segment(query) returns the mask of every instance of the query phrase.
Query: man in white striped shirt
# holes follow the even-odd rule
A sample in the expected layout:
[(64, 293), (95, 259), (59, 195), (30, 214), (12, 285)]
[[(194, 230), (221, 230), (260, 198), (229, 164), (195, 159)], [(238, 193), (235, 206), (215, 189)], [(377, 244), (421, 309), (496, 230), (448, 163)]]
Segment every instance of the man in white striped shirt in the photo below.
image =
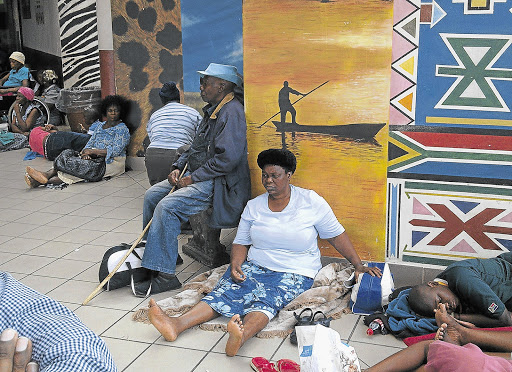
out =
[(179, 103), (180, 99), (180, 93), (175, 82), (170, 81), (164, 84), (160, 90), (159, 95), (164, 106), (153, 113), (147, 125), (147, 132), (150, 140), (150, 144), (146, 151), (145, 163), (150, 184), (152, 185), (166, 179), (171, 171), (172, 165), (176, 159), (180, 148), (185, 147), (185, 150), (190, 145), (194, 137), (199, 124), (202, 118), (198, 111), (188, 106)]

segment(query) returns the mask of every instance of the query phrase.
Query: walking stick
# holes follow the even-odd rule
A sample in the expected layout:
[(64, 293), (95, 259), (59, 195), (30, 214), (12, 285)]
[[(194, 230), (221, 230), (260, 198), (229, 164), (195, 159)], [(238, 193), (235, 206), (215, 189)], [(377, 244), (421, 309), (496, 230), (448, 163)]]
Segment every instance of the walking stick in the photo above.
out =
[[(133, 251), (140, 242), (148, 230), (152, 222), (152, 218), (147, 224), (143, 230), (141, 234), (135, 241), (130, 248), (114, 268), (107, 276), (83, 302), (82, 305), (86, 305), (101, 289), (112, 277), (117, 271)], [(187, 168), (188, 164), (187, 163), (179, 176), (178, 181), (182, 178)], [(176, 186), (175, 184), (171, 190), (170, 190), (169, 194), (174, 193)]]

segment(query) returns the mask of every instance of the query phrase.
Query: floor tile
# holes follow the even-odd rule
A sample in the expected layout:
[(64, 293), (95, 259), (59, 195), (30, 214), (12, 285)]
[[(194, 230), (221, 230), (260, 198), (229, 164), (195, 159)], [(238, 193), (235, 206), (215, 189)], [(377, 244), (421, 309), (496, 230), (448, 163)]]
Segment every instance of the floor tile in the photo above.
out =
[[(196, 329), (192, 328), (187, 330), (180, 334), (177, 340), (171, 343), (171, 342), (166, 341), (163, 337), (159, 337), (155, 344), (160, 344), (166, 346), (171, 346), (187, 348), (207, 351), (211, 350), (219, 341), (224, 344), (224, 346), (222, 346), (222, 350), (224, 350), (226, 340), (224, 332), (218, 331), (207, 331), (200, 329)], [(157, 330), (150, 325), (155, 331)], [(200, 343), (196, 342), (201, 339)], [(221, 342), (220, 340), (224, 338)]]
[(146, 191), (143, 187), (136, 185), (138, 186), (133, 186), (121, 189), (111, 195), (115, 196), (128, 197), (132, 197), (134, 198), (142, 196), (145, 192)]
[(146, 343), (153, 343), (161, 337), (159, 332), (150, 324), (143, 323), (132, 320), (133, 312), (130, 312), (103, 333), (102, 336)]
[(98, 262), (91, 266), (86, 270), (80, 273), (73, 278), (75, 280), (85, 281), (89, 282), (94, 283), (97, 285), (100, 284), (99, 279), (99, 271), (100, 263)]
[(12, 207), (15, 209), (20, 210), (26, 210), (32, 212), (41, 210), (46, 211), (50, 209), (55, 207), (53, 202), (37, 200), (30, 200), (30, 202), (26, 202)]
[(46, 294), (58, 301), (60, 301), (77, 304), (82, 304), (87, 297), (96, 289), (98, 283), (93, 283), (89, 282), (74, 280), (70, 280)]
[(137, 221), (130, 220), (130, 221), (124, 223), (112, 230), (113, 232), (130, 233), (140, 233), (142, 232), (142, 228), (141, 224)]
[(38, 211), (36, 212), (32, 212), (25, 216), (21, 218), (16, 220), (17, 223), (21, 223), (41, 225), (45, 225), (57, 219), (62, 217), (63, 215), (55, 213), (50, 214), (45, 211)]
[(57, 259), (44, 267), (36, 271), (34, 274), (38, 275), (47, 276), (66, 279), (70, 279), (76, 276), (80, 273), (86, 270), (94, 264), (92, 263), (86, 263), (82, 261), (77, 261), (65, 259)]
[(142, 214), (142, 209), (138, 209), (122, 207), (118, 207), (116, 208), (103, 214), (102, 217), (109, 218), (115, 218), (120, 219), (125, 221), (130, 220)]
[[(192, 371), (197, 364), (206, 356), (207, 352), (159, 345), (152, 345), (131, 364), (124, 370), (127, 372), (138, 372), (142, 371), (163, 372), (167, 372), (171, 370), (170, 366), (179, 361), (179, 372), (187, 372)], [(228, 371), (231, 369), (227, 369), (224, 365), (222, 371)], [(199, 369), (198, 371), (200, 371), (205, 369)], [(220, 366), (217, 363), (217, 368)], [(213, 370), (209, 372), (214, 372)]]
[[(274, 355), (270, 357), (270, 361), (276, 362), (281, 359), (290, 359), (300, 364), (300, 359), (299, 355), (298, 346), (291, 344), (288, 336), (280, 345)], [(257, 354), (252, 354), (255, 355)]]
[(134, 296), (130, 287), (125, 287), (110, 291), (105, 291), (101, 293), (92, 300), (91, 299), (90, 305), (95, 306), (105, 307), (115, 309), (131, 311), (140, 304), (142, 299)]
[(230, 357), (227, 356), (223, 353), (209, 353), (201, 362), (198, 366), (194, 371), (198, 371), (221, 372), (233, 371), (240, 372), (253, 372), (250, 364), (252, 357), (244, 357), (240, 356)]
[(72, 215), (90, 217), (98, 217), (103, 215), (114, 209), (113, 207), (101, 206), (86, 205), (75, 210), (70, 213)]
[(126, 313), (125, 311), (100, 307), (96, 307), (88, 305), (86, 306), (82, 306), (75, 310), (74, 312), (86, 326), (87, 326), (94, 332), (99, 335), (107, 329), (115, 322), (122, 318)]
[[(65, 216), (55, 219), (57, 220), (52, 221), (52, 226), (70, 228), (77, 228), (93, 220), (95, 218), (91, 217), (79, 216), (69, 215), (65, 215)], [(60, 205), (59, 208), (61, 207)]]
[(65, 279), (50, 277), (41, 276), (32, 274), (27, 276), (20, 280), (22, 283), (35, 290), (41, 293), (45, 294), (56, 288), (62, 284), (67, 280)]
[(20, 223), (19, 223), (15, 221), (4, 225), (0, 226), (0, 235), (10, 236), (15, 237), (19, 236), (37, 228), (41, 226), (36, 224)]
[(123, 224), (125, 221), (113, 218), (96, 217), (89, 222), (82, 225), (81, 228), (90, 230), (103, 231), (107, 232), (113, 230)]
[[(111, 247), (106, 246), (87, 244), (81, 245), (77, 244), (77, 248), (69, 252), (64, 258), (69, 259), (81, 261), (95, 262), (99, 262), (102, 260), (104, 253)], [(70, 243), (62, 243), (65, 244), (72, 244)]]
[(359, 315), (351, 314), (344, 314), (338, 319), (332, 320), (329, 327), (337, 331), (342, 339), (349, 339), (349, 338), (354, 330), (357, 323), (360, 317)]
[(40, 226), (28, 232), (27, 232), (18, 236), (26, 238), (38, 239), (49, 240), (47, 241), (53, 240), (57, 237), (73, 229), (71, 228), (67, 227), (60, 227), (48, 225)]
[[(81, 244), (75, 243), (64, 242), (54, 241), (49, 241), (27, 252), (27, 254), (32, 255), (50, 257), (60, 258), (81, 247)], [(70, 256), (66, 258), (71, 258)]]
[(371, 345), (363, 343), (351, 341), (349, 345), (354, 347), (357, 355), (360, 360), (370, 367), (391, 355), (401, 350), (401, 348), (390, 347), (377, 344), (371, 344)]
[(2, 219), (4, 220), (11, 221), (15, 221), (30, 214), (31, 213), (30, 211), (20, 210), (9, 208), (0, 208), (0, 214)]
[[(263, 338), (253, 337), (247, 341), (239, 351), (237, 355), (242, 356), (260, 356), (264, 357), (268, 359), (274, 354), (282, 342), (282, 338)], [(228, 335), (226, 334), (224, 338), (214, 347), (213, 351), (220, 353), (225, 353), (225, 347)]]
[(111, 354), (118, 371), (122, 371), (135, 359), (147, 349), (151, 345), (147, 344), (117, 339), (114, 338), (102, 337), (105, 343)]
[[(115, 208), (122, 206), (127, 203), (134, 200), (134, 198), (130, 197), (116, 197), (108, 195), (106, 196), (102, 196), (102, 198), (90, 204), (91, 205), (97, 205), (108, 206), (117, 207)], [(116, 188), (114, 192), (116, 192), (120, 190)]]
[(102, 231), (87, 230), (83, 229), (74, 229), (64, 234), (59, 236), (54, 240), (58, 241), (76, 243), (86, 244), (106, 233)]
[(7, 263), (18, 256), (19, 255), (15, 253), (1, 252), (0, 253), (0, 262), (5, 263)]
[(121, 244), (119, 243), (124, 243), (131, 244), (140, 236), (141, 232), (134, 233), (108, 232), (101, 236), (91, 241), (90, 240), (90, 244), (98, 245), (115, 246)]
[(37, 256), (21, 255), (0, 266), (0, 270), (10, 272), (14, 272), (21, 273), (30, 274), (34, 272), (55, 260), (56, 259), (52, 258)]
[(0, 244), (0, 252), (6, 252), (23, 254), (47, 242), (46, 240), (23, 238), (18, 237), (14, 238), (10, 237), (10, 239)]

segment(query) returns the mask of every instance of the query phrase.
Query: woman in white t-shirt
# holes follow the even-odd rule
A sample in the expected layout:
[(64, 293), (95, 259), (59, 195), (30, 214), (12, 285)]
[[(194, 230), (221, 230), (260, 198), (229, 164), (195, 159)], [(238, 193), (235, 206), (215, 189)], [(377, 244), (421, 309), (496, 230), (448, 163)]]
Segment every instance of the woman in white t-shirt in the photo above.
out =
[(168, 317), (152, 298), (150, 302), (149, 319), (167, 341), (174, 341), (182, 331), (222, 315), (231, 318), (227, 327), (229, 335), (225, 350), (228, 356), (234, 356), (245, 342), (265, 327), (272, 318), (293, 299), (311, 287), (314, 277), (321, 268), (320, 255), (317, 243), (318, 236), (328, 241), (341, 254), (353, 264), (357, 275), (364, 272), (380, 276), (380, 269), (364, 267), (344, 229), (325, 200), (315, 192), (290, 185), (290, 180), (296, 168), (296, 158), (290, 151), (281, 149), (268, 149), (258, 155), (258, 165), (262, 170), (262, 183), (267, 192), (249, 201), (244, 209), (231, 252), (231, 265), (213, 290), (188, 312), (177, 318)]

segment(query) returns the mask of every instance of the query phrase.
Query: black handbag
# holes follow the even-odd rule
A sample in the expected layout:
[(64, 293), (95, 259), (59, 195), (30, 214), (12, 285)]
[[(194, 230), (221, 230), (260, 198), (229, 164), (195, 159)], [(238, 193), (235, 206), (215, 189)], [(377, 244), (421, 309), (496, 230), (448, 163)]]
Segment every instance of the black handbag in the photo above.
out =
[[(116, 272), (103, 287), (108, 291), (124, 287), (128, 285), (133, 285), (138, 282), (150, 279), (150, 275), (151, 271), (142, 267), (141, 264), (142, 257), (144, 253), (144, 243), (139, 243)], [(131, 247), (130, 245), (123, 243), (118, 246), (113, 247), (107, 250), (104, 255), (101, 262), (99, 272), (99, 282), (101, 283), (115, 267)]]
[(54, 161), (54, 169), (83, 179), (92, 182), (100, 181), (104, 176), (106, 168), (105, 157), (96, 157), (89, 159), (82, 159), (77, 151), (70, 149), (66, 149), (60, 153)]

